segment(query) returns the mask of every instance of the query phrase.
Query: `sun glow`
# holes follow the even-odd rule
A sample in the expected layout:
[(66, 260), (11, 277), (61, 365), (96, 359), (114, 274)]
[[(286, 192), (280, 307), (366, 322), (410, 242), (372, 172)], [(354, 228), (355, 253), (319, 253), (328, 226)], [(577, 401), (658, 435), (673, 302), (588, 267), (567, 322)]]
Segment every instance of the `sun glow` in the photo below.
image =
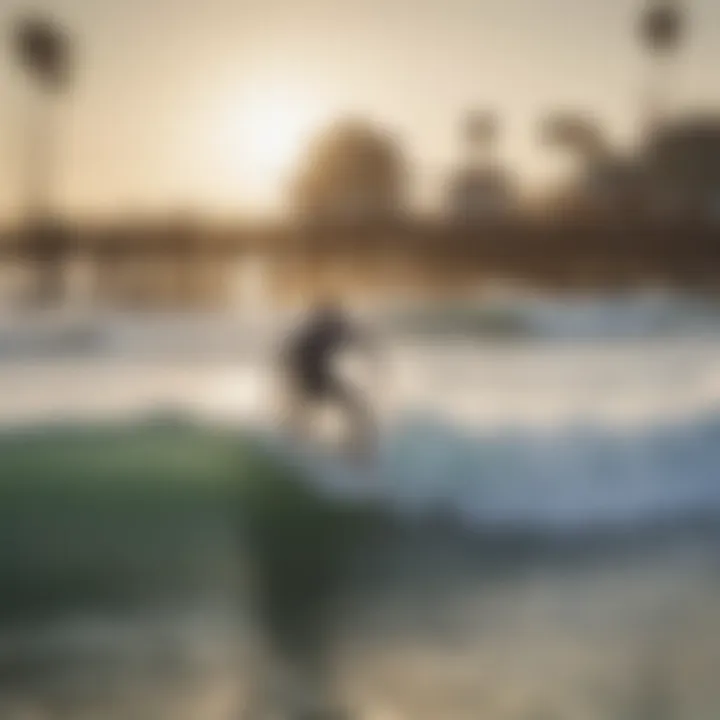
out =
[(216, 163), (222, 183), (227, 186), (242, 185), (249, 191), (255, 200), (263, 203), (280, 194), (291, 171), (300, 160), (304, 147), (311, 137), (321, 126), (326, 115), (320, 102), (304, 90), (286, 85), (264, 83), (247, 89), (230, 101), (226, 100), (216, 112), (217, 121), (214, 136)]

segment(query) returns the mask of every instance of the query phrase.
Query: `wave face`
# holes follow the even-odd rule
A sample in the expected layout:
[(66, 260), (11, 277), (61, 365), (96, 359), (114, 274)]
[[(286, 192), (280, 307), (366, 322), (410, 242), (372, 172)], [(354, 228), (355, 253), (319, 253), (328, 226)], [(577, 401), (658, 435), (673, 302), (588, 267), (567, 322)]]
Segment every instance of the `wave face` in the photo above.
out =
[(372, 491), (394, 508), (414, 516), (431, 515), (439, 512), (460, 519), (466, 526), (491, 529), (575, 531), (627, 527), (712, 515), (720, 518), (720, 413), (690, 422), (626, 431), (577, 426), (547, 431), (524, 429), (474, 433), (432, 420), (406, 422), (385, 438), (377, 466), (377, 481)]
[[(658, 522), (694, 515), (720, 514), (720, 317), (711, 301), (648, 293), (626, 297), (576, 298), (577, 302), (508, 294), (432, 308), (423, 303), (369, 312), (387, 332), (387, 362), (382, 382), (369, 381), (368, 390), (380, 410), (382, 443), (373, 477), (356, 476), (336, 462), (312, 465), (324, 487), (341, 492), (364, 484), (387, 505), (409, 514), (451, 513), (467, 526), (570, 530)], [(158, 407), (215, 421), (221, 416), (265, 426), (268, 422), (268, 403), (262, 387), (268, 379), (268, 354), (290, 319), (284, 318), (177, 316), (171, 317), (98, 317), (46, 324), (0, 322), (2, 423), (135, 415)]]
[[(655, 291), (600, 295), (578, 294), (563, 296), (539, 295), (499, 288), (456, 300), (380, 300), (361, 311), (374, 324), (396, 338), (486, 340), (512, 339), (562, 341), (580, 341), (697, 338), (720, 338), (720, 299)], [(293, 311), (267, 309), (262, 311), (229, 311), (223, 314), (149, 313), (143, 315), (114, 312), (61, 312), (52, 316), (18, 317), (11, 314), (0, 314), (0, 359), (64, 356), (133, 356), (173, 355), (177, 357), (218, 356), (229, 357), (267, 347), (280, 328), (293, 323)]]
[(391, 384), (378, 393), (384, 406), (382, 442), (372, 491), (387, 504), (409, 515), (446, 514), (471, 527), (535, 531), (571, 531), (613, 529), (720, 515), (720, 318), (712, 300), (648, 293), (625, 296), (581, 297), (575, 301), (507, 295), (432, 307), (415, 303), (385, 315), (387, 326), (399, 336)]
[(538, 295), (498, 288), (472, 298), (426, 303), (417, 301), (394, 303), (389, 313), (384, 309), (378, 314), (386, 316), (390, 326), (399, 331), (428, 335), (463, 335), (481, 337), (526, 337), (574, 340), (682, 336), (706, 333), (717, 335), (720, 324), (720, 304), (714, 299), (653, 290), (629, 292), (625, 294), (576, 294), (560, 297), (556, 295)]

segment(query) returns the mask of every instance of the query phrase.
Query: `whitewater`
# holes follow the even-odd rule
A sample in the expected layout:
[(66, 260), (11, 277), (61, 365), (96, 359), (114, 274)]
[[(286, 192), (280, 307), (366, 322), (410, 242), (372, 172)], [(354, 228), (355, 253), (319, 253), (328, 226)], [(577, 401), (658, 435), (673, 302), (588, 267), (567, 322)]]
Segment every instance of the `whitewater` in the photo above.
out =
[[(520, 293), (497, 293), (451, 302), (409, 301), (364, 308), (365, 317), (384, 337), (383, 377), (368, 382), (378, 404), (382, 434), (371, 492), (387, 506), (412, 517), (443, 514), (468, 527), (566, 532), (720, 516), (720, 305), (713, 300), (658, 293), (565, 298), (526, 296)], [(130, 315), (90, 312), (47, 318), (0, 317), (0, 420), (5, 426), (152, 415), (194, 417), (210, 423), (232, 423), (265, 435), (273, 433), (271, 360), (273, 349), (293, 318), (285, 313), (256, 312), (215, 315)], [(347, 478), (321, 467), (313, 477), (328, 492), (350, 492)]]

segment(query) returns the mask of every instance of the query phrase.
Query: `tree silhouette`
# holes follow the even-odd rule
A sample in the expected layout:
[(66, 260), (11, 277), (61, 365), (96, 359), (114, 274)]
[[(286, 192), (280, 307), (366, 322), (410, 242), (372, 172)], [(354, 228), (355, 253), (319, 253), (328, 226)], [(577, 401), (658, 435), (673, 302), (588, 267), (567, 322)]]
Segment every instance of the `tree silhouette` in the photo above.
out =
[(19, 20), (15, 29), (15, 47), (18, 61), (32, 79), (38, 83), (43, 90), (57, 92), (64, 90), (68, 84), (70, 76), (70, 39), (66, 32), (53, 22), (43, 17), (26, 17)]
[[(595, 119), (579, 112), (561, 111), (549, 115), (541, 122), (540, 133), (542, 141), (548, 146), (566, 153), (574, 162), (574, 172), (567, 185), (563, 187), (557, 199), (561, 201), (567, 211), (584, 213), (592, 209), (600, 198), (612, 193), (614, 197), (620, 170), (602, 131)], [(602, 200), (603, 205), (607, 204), (607, 200)]]
[(648, 7), (641, 19), (640, 31), (644, 42), (649, 50), (655, 54), (664, 54), (673, 52), (678, 48), (682, 38), (683, 30), (683, 14), (676, 0), (650, 0)]
[(642, 15), (639, 28), (640, 38), (651, 59), (651, 65), (646, 92), (644, 114), (645, 132), (652, 134), (665, 119), (669, 94), (670, 64), (682, 45), (685, 33), (685, 12), (679, 0), (647, 0), (647, 6)]
[(543, 120), (541, 127), (541, 136), (545, 144), (565, 150), (582, 162), (586, 162), (596, 160), (607, 155), (608, 149), (604, 136), (596, 121), (580, 113), (566, 112), (560, 112), (549, 116)]
[(476, 111), (469, 114), (466, 120), (463, 133), (471, 164), (478, 162), (487, 163), (490, 159), (499, 135), (499, 123), (494, 113)]
[(29, 107), (26, 130), (28, 151), (26, 166), (27, 178), (26, 194), (25, 249), (41, 264), (40, 293), (45, 301), (56, 301), (62, 293), (62, 259), (67, 239), (54, 219), (51, 197), (58, 138), (55, 114), (57, 100), (69, 86), (71, 73), (71, 58), (72, 44), (69, 35), (52, 20), (38, 15), (19, 18), (13, 29), (14, 49), (17, 63), (38, 90), (37, 101)]
[(405, 167), (400, 150), (390, 135), (368, 123), (355, 120), (345, 120), (332, 125), (312, 141), (300, 166), (291, 188), (291, 202), (295, 211), (303, 218), (320, 221), (347, 221), (360, 222), (386, 220), (396, 215), (402, 205), (405, 187)]

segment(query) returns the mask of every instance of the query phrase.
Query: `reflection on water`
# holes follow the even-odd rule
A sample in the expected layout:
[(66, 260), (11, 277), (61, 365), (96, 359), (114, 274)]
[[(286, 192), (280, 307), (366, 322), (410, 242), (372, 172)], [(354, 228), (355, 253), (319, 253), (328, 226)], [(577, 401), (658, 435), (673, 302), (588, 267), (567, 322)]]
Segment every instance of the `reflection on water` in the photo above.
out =
[[(503, 720), (534, 718), (714, 718), (720, 706), (716, 675), (720, 654), (720, 578), (717, 566), (718, 534), (708, 532), (591, 544), (584, 548), (468, 543), (423, 533), (422, 538), (384, 539), (384, 547), (366, 551), (372, 574), (356, 570), (339, 601), (330, 641), (337, 695), (362, 718), (495, 718)], [(155, 610), (76, 619), (3, 634), (2, 718), (28, 718), (184, 718), (202, 720), (236, 718), (256, 678), (247, 619), (220, 606), (200, 605), (191, 612), (177, 613), (171, 605)]]
[(451, 544), (440, 550), (424, 536), (393, 570), (394, 577), (375, 597), (355, 602), (344, 667), (349, 693), (398, 717), (587, 718), (711, 717), (720, 705), (720, 694), (712, 677), (720, 655), (716, 540), (678, 537), (641, 542), (629, 540), (569, 550), (558, 546), (461, 548)]

